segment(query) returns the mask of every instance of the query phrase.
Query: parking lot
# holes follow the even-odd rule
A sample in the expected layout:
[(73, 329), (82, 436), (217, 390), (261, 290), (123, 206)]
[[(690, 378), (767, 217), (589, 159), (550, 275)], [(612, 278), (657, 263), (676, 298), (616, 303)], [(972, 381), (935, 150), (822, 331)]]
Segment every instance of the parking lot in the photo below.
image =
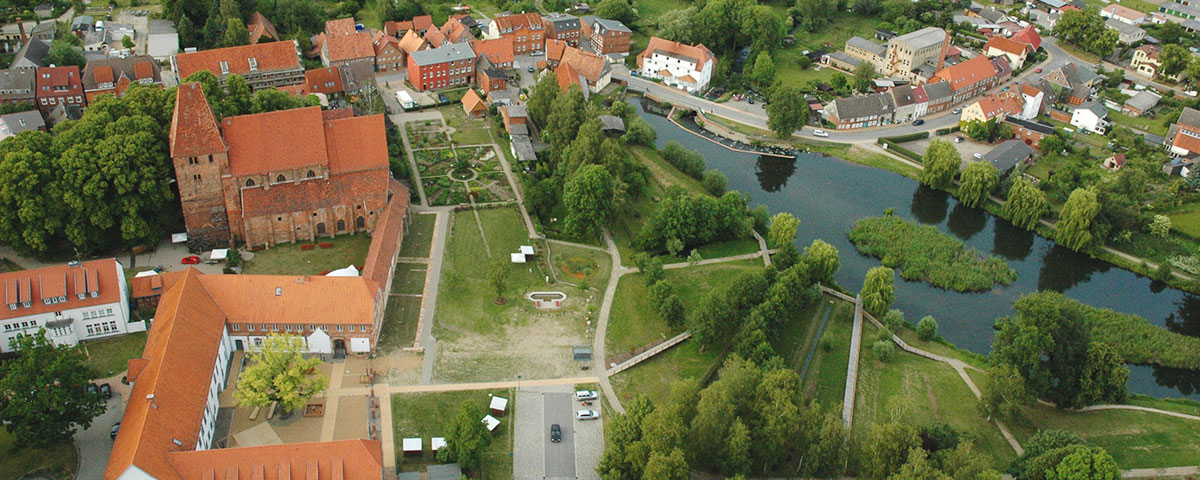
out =
[[(546, 387), (535, 389), (524, 389), (517, 392), (514, 455), (514, 478), (522, 479), (600, 479), (595, 470), (604, 447), (602, 420), (576, 420), (576, 411), (585, 408), (599, 411), (599, 404), (595, 402), (588, 407), (581, 406), (570, 387)], [(550, 429), (553, 424), (561, 425), (561, 441), (556, 443), (551, 441)]]

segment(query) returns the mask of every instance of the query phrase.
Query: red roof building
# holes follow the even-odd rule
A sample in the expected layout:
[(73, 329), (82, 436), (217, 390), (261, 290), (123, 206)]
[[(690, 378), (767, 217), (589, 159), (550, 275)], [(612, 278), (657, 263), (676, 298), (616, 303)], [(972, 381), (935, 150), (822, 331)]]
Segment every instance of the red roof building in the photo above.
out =
[(141, 55), (124, 58), (108, 58), (89, 61), (82, 73), (82, 82), (87, 101), (92, 103), (99, 95), (108, 94), (122, 96), (129, 86), (135, 83), (144, 84), (162, 85), (160, 64), (150, 56)]
[(254, 12), (246, 26), (249, 34), (249, 44), (256, 44), (262, 42), (269, 42), (278, 41), (279, 37), (273, 24), (264, 16), (258, 12)]
[(182, 81), (198, 71), (208, 70), (223, 82), (226, 77), (231, 74), (241, 75), (250, 87), (254, 90), (302, 83), (304, 76), (304, 70), (301, 64), (297, 45), (293, 42), (283, 41), (205, 50), (194, 52), (181, 52), (172, 57), (172, 68)]
[(996, 71), (996, 67), (990, 59), (981, 55), (943, 69), (937, 72), (929, 83), (935, 83), (941, 81), (948, 81), (954, 93), (952, 103), (957, 103), (978, 95), (1000, 83), (1000, 77)]
[(405, 52), (401, 49), (399, 40), (393, 37), (387, 35), (381, 31), (377, 31), (372, 37), (372, 42), (375, 58), (375, 67), (377, 72), (395, 72), (405, 69)]
[(303, 85), (303, 94), (314, 93), (331, 94), (343, 92), (342, 80), (339, 71), (337, 67), (328, 67), (324, 68), (314, 69), (305, 72), (305, 81)]
[(1036, 51), (1041, 46), (1041, 38), (1033, 25), (1029, 25), (1012, 36), (1011, 39), (1017, 41), (1030, 45)]
[(504, 38), (511, 38), (514, 46), (514, 53), (518, 55), (527, 55), (544, 51), (546, 36), (546, 28), (541, 16), (535, 13), (518, 14), (494, 17), (489, 24), (485, 38), (489, 39)]
[(414, 17), (410, 20), (404, 21), (389, 21), (385, 23), (384, 28), (385, 33), (398, 38), (411, 30), (418, 36), (424, 35), (427, 30), (433, 28), (432, 15), (423, 15)]
[(513, 67), (514, 57), (513, 43), (511, 38), (500, 38), (487, 40), (477, 41), (472, 44), (473, 51), (480, 57), (486, 57), (494, 68), (503, 69), (509, 69)]
[(63, 67), (48, 67), (38, 68), (36, 72), (36, 89), (35, 96), (39, 110), (45, 113), (51, 112), (60, 104), (82, 108), (86, 104), (80, 69), (76, 66), (67, 66)]
[(326, 67), (333, 66), (344, 67), (358, 63), (374, 65), (376, 52), (372, 37), (369, 33), (357, 31), (353, 17), (327, 21), (320, 53), (322, 62)]

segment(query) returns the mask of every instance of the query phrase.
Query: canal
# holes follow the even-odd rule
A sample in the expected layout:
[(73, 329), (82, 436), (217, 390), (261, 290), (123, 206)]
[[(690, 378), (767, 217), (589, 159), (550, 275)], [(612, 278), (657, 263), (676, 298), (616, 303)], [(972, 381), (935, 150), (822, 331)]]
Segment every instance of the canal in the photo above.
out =
[[(1011, 304), (1023, 294), (1044, 290), (1057, 291), (1090, 305), (1142, 316), (1154, 324), (1187, 335), (1200, 336), (1200, 295), (1190, 294), (1070, 250), (979, 209), (964, 206), (946, 192), (929, 189), (902, 175), (818, 154), (801, 153), (795, 160), (733, 152), (677, 127), (666, 118), (646, 112), (640, 101), (633, 100), (640, 114), (656, 129), (659, 148), (673, 140), (706, 156), (707, 165), (726, 174), (729, 189), (749, 194), (752, 205), (766, 204), (772, 213), (790, 212), (801, 221), (796, 245), (802, 249), (818, 238), (835, 246), (841, 254), (841, 267), (835, 279), (852, 292), (860, 289), (867, 269), (879, 265), (879, 260), (858, 253), (846, 235), (857, 219), (880, 215), (890, 207), (901, 217), (933, 226), (964, 241), (969, 247), (1004, 258), (1019, 275), (1014, 283), (985, 292), (961, 293), (933, 287), (923, 282), (897, 279), (895, 308), (902, 310), (911, 323), (929, 314), (938, 320), (941, 335), (962, 348), (985, 355), (991, 349), (993, 320), (1012, 313)], [(1160, 397), (1183, 397), (1200, 399), (1200, 372), (1168, 368), (1131, 365), (1129, 391)]]

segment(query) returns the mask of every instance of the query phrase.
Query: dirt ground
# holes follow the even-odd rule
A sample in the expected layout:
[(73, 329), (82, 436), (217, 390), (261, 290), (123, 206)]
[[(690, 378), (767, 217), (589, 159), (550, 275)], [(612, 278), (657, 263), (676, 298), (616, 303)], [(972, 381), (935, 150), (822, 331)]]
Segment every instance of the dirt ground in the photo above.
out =
[(387, 383), (393, 385), (414, 385), (419, 383), (421, 370), (423, 362), (423, 353), (405, 352), (397, 349), (392, 352), (378, 356), (374, 359), (372, 364), (376, 372), (376, 383)]
[(367, 395), (356, 395), (354, 396), (342, 396), (339, 400), (336, 422), (333, 435), (335, 440), (367, 438), (367, 413)]
[[(581, 364), (572, 360), (572, 345), (591, 345), (592, 337), (585, 318), (586, 300), (578, 297), (577, 290), (556, 288), (567, 292), (568, 298), (562, 310), (538, 311), (532, 307), (509, 310), (509, 314), (516, 318), (497, 322), (496, 330), (486, 335), (462, 332), (452, 341), (438, 341), (437, 356), (434, 372), (437, 382), (466, 382), (514, 379), (518, 376), (528, 379), (553, 378), (579, 374)], [(526, 298), (514, 296), (509, 301), (529, 303)]]

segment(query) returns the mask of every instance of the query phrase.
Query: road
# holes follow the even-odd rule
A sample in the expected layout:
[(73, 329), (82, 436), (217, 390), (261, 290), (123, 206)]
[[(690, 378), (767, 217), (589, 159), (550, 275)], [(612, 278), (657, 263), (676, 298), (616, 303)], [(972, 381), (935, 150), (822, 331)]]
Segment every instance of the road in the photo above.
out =
[(114, 388), (113, 397), (107, 400), (106, 411), (92, 420), (92, 424), (88, 429), (76, 432), (73, 437), (79, 452), (79, 470), (76, 479), (81, 480), (98, 480), (102, 478), (109, 459), (113, 443), (110, 434), (112, 426), (121, 420), (123, 413), (122, 396)]
[[(575, 468), (575, 442), (574, 421), (572, 412), (573, 402), (573, 395), (569, 393), (545, 393), (543, 403), (544, 411), (545, 453), (545, 479), (561, 478), (575, 479), (576, 475)], [(552, 424), (558, 424), (561, 429), (561, 441), (557, 443), (550, 441), (550, 429)]]

